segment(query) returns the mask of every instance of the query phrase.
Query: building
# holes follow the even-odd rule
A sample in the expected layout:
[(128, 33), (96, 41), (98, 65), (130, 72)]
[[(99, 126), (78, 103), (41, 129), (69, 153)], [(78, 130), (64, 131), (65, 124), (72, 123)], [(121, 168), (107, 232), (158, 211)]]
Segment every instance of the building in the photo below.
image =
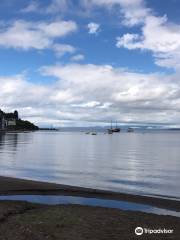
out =
[(0, 130), (4, 130), (6, 125), (4, 114), (0, 109)]
[(16, 122), (18, 119), (18, 112), (16, 111), (13, 112), (15, 113), (4, 113), (4, 112), (0, 110), (0, 130), (7, 130), (15, 127), (16, 126)]

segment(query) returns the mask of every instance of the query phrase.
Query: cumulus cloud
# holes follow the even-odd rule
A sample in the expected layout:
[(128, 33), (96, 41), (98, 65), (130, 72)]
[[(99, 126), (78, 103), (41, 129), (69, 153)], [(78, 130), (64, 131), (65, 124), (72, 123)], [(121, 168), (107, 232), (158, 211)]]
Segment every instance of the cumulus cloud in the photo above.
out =
[(127, 48), (131, 50), (132, 49), (141, 48), (142, 46), (140, 42), (139, 43), (140, 36), (137, 34), (132, 34), (126, 33), (128, 34), (125, 34), (121, 37), (117, 37), (117, 41), (116, 45), (118, 48), (123, 47)]
[(123, 35), (123, 37), (118, 39), (117, 45), (122, 46), (124, 46), (130, 49), (135, 48), (147, 49), (152, 51), (157, 52), (165, 53), (173, 51), (180, 48), (180, 39), (179, 41), (180, 33), (180, 26), (173, 24), (169, 24), (167, 21), (167, 17), (162, 17), (148, 16), (146, 19), (144, 26), (142, 28), (142, 35), (134, 34), (127, 34)]
[(150, 11), (145, 5), (144, 0), (81, 0), (81, 2), (86, 8), (90, 8), (98, 6), (99, 7), (103, 7), (111, 10), (114, 6), (115, 7), (119, 9), (119, 12), (123, 17), (122, 23), (127, 26), (133, 26), (139, 24), (141, 24), (146, 16)]
[(56, 81), (50, 85), (46, 85), (29, 82), (23, 75), (8, 77), (0, 77), (1, 90), (0, 93), (0, 100), (6, 110), (19, 109), (21, 116), (29, 119), (39, 124), (51, 123), (58, 126), (67, 121), (75, 125), (79, 122), (106, 122), (112, 119), (123, 122), (152, 122), (156, 123), (173, 124), (180, 122), (180, 90), (179, 74), (174, 75), (164, 76), (161, 74), (145, 74), (127, 71), (127, 70), (115, 68), (109, 65), (77, 64), (64, 65), (44, 66), (41, 70), (41, 74), (45, 76), (55, 77)]
[(38, 105), (46, 103), (42, 101), (44, 96), (48, 93), (47, 88), (41, 85), (31, 83), (27, 81), (23, 75), (18, 75), (16, 76), (4, 77), (0, 77), (1, 90), (0, 97), (0, 101), (7, 107), (12, 107), (15, 105), (20, 106), (24, 106), (28, 107), (28, 106), (37, 104)]
[(78, 62), (79, 61), (83, 61), (85, 58), (85, 56), (81, 54), (76, 54), (78, 55), (75, 55), (71, 57), (71, 61)]
[(134, 34), (128, 32), (121, 36), (117, 37), (117, 41), (116, 45), (118, 48), (122, 47), (126, 48), (130, 50), (134, 49), (147, 50), (151, 51), (155, 59), (155, 63), (160, 66), (174, 68), (179, 70), (180, 68), (179, 59), (180, 61), (180, 25), (175, 23), (169, 22), (167, 16), (158, 16), (154, 13), (152, 9), (146, 7), (146, 4), (144, 0), (87, 0), (81, 0), (84, 6), (88, 8), (97, 7), (102, 7), (110, 9), (117, 8), (119, 7), (119, 11), (122, 17), (121, 19), (121, 23), (129, 27), (132, 27), (136, 25), (140, 25), (141, 29), (141, 33), (132, 33)]
[[(154, 122), (162, 122), (166, 123), (169, 121), (168, 114), (172, 114), (170, 121), (176, 121), (180, 118), (179, 111), (180, 104), (179, 91), (179, 83), (175, 77), (176, 80), (172, 81), (173, 76), (166, 77), (159, 74), (145, 74), (129, 72), (121, 69), (117, 69), (107, 65), (100, 66), (92, 65), (70, 64), (72, 65), (60, 65), (42, 68), (41, 70), (44, 75), (56, 77), (59, 82), (60, 86), (70, 94), (71, 103), (69, 101), (69, 108), (72, 114), (78, 113), (80, 120), (106, 121), (113, 117), (122, 121), (145, 121), (149, 121), (153, 118)], [(87, 110), (87, 108), (91, 108), (91, 110)]]
[(1, 30), (0, 35), (0, 45), (1, 47), (12, 48), (17, 48), (27, 50), (32, 48), (41, 50), (43, 49), (50, 48), (53, 46), (55, 37), (56, 38), (60, 38), (65, 36), (77, 30), (77, 26), (75, 22), (71, 21), (67, 21), (45, 22), (29, 22), (22, 20), (16, 20), (15, 22), (9, 25), (5, 25)]
[(99, 32), (100, 28), (100, 24), (92, 22), (87, 25), (89, 35), (90, 34), (97, 34)]
[(180, 25), (171, 23), (169, 23), (166, 16), (163, 17), (147, 16), (143, 26), (141, 34), (131, 34), (127, 33), (122, 36), (117, 38), (117, 42), (116, 47), (124, 47), (130, 49), (137, 49), (148, 50), (152, 52), (156, 58), (155, 63), (162, 66), (179, 68), (180, 45)]
[[(77, 31), (77, 24), (72, 21), (66, 21), (58, 20), (49, 22), (45, 21), (33, 22), (22, 20), (16, 20), (15, 22), (2, 25), (0, 33), (0, 47), (15, 48), (26, 50), (31, 49), (43, 50), (44, 49), (51, 49), (60, 57), (67, 53), (72, 55), (71, 60), (74, 64), (45, 66), (40, 69), (41, 75), (57, 79), (53, 83), (45, 85), (27, 81), (25, 76), (21, 75), (6, 77), (0, 76), (0, 82), (1, 86), (0, 97), (3, 109), (8, 110), (19, 109), (21, 117), (28, 118), (38, 124), (46, 124), (46, 123), (58, 125), (72, 123), (77, 124), (85, 121), (98, 122), (104, 122), (114, 119), (122, 122), (151, 122), (169, 124), (177, 124), (180, 120), (180, 90), (179, 74), (177, 70), (175, 74), (165, 76), (159, 73), (145, 74), (114, 67), (108, 65), (78, 64), (74, 62), (83, 60), (84, 56), (80, 54), (76, 54), (76, 48), (70, 44), (60, 43), (57, 39), (64, 37), (73, 32)], [(109, 9), (117, 8), (121, 15), (121, 23), (129, 27), (139, 25), (140, 31), (131, 33), (129, 30), (124, 35), (118, 36), (116, 45), (118, 48), (123, 47), (130, 50), (137, 49), (151, 51), (155, 59), (156, 64), (161, 66), (172, 67), (180, 70), (180, 25), (169, 22), (166, 16), (161, 17), (154, 15), (152, 10), (147, 8), (143, 0), (81, 0), (82, 5), (90, 8), (97, 7), (101, 7)], [(45, 13), (55, 13), (70, 6), (70, 1), (64, 1), (52, 0), (46, 9)], [(98, 23), (90, 22), (88, 28), (90, 34), (97, 34), (100, 28)], [(35, 1), (30, 3), (24, 11), (27, 12), (36, 11)]]
[(68, 54), (66, 53), (73, 54), (76, 50), (76, 48), (71, 45), (65, 44), (54, 44), (53, 47), (53, 49), (55, 53), (58, 57), (62, 57), (63, 55)]

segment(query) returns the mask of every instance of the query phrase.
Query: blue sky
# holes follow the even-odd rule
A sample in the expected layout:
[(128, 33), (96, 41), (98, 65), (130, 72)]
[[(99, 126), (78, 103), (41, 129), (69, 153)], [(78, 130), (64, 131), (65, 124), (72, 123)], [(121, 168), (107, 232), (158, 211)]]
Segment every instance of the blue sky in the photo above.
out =
[(166, 124), (179, 127), (180, 119), (180, 21), (179, 15), (180, 2), (175, 0), (161, 1), (149, 0), (81, 0), (77, 1), (69, 0), (36, 0), (32, 1), (14, 0), (3, 0), (0, 7), (0, 81), (2, 88), (0, 94), (1, 106), (2, 110), (9, 111), (18, 109), (22, 118), (28, 119), (40, 125), (68, 126), (101, 125), (112, 120), (122, 123), (146, 123), (150, 122)]

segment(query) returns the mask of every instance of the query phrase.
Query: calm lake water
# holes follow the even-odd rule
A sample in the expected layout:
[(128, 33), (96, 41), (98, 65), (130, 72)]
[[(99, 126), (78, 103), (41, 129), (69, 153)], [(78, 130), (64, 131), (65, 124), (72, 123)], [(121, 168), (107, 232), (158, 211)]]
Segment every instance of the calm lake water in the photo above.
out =
[(180, 199), (180, 132), (173, 131), (139, 132), (129, 133), (123, 132), (111, 135), (100, 133), (95, 136), (74, 132), (43, 132), (42, 131), (29, 133), (9, 133), (0, 135), (0, 175), (39, 180), (71, 185), (104, 189), (121, 192), (151, 195), (161, 195), (165, 197), (176, 197)]

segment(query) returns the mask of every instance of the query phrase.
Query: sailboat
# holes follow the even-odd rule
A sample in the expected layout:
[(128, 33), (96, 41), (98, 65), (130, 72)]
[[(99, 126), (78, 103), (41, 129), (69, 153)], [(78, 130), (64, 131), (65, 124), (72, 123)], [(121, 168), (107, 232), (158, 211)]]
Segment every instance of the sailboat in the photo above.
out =
[(115, 132), (120, 132), (122, 130), (118, 127), (117, 126), (117, 120), (116, 123), (116, 127), (114, 129), (112, 126), (112, 120), (111, 122), (111, 128), (108, 129), (108, 134), (111, 134)]
[(113, 134), (112, 124), (112, 120), (111, 122), (111, 126), (108, 130), (107, 128), (108, 134)]
[(114, 133), (115, 132), (120, 132), (122, 130), (118, 127), (117, 126), (117, 120), (116, 122), (116, 127), (112, 129)]
[(108, 129), (108, 134), (113, 134), (113, 130), (112, 129)]

